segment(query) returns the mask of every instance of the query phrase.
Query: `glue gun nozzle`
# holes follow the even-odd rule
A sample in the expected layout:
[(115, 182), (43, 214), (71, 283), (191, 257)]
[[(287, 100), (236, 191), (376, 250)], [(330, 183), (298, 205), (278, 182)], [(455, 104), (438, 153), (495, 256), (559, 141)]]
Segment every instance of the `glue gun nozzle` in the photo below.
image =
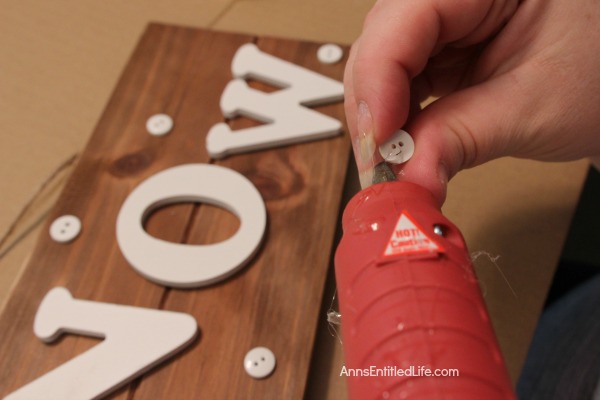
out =
[(374, 166), (373, 175), (372, 184), (382, 183), (385, 182), (395, 181), (398, 179), (394, 173), (387, 162), (383, 161)]

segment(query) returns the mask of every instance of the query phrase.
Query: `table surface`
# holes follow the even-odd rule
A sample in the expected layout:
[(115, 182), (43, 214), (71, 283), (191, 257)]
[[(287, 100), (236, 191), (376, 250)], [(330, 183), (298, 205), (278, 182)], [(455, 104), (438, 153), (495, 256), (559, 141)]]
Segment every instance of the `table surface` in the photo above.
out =
[[(245, 1), (241, 0), (194, 0), (170, 2), (136, 0), (107, 6), (101, 1), (82, 3), (65, 0), (48, 3), (37, 0), (14, 2), (0, 0), (4, 11), (0, 17), (0, 122), (4, 128), (0, 138), (0, 191), (3, 205), (0, 215), (0, 308), (4, 304), (21, 275), (45, 219), (71, 171), (73, 157), (81, 151), (94, 129), (135, 46), (148, 23), (155, 21), (260, 35), (349, 44), (359, 35), (363, 18), (374, 1), (349, 1), (345, 0), (292, 2), (285, 0)], [(509, 159), (502, 159), (461, 173), (451, 182), (444, 212), (462, 230), (470, 250), (480, 255), (474, 262), (492, 319), (512, 377), (517, 379), (557, 262), (588, 166), (586, 161), (558, 164)], [(311, 365), (311, 380), (328, 384), (310, 385), (308, 391), (333, 396), (345, 390), (340, 374), (342, 355), (335, 339), (328, 334), (326, 324), (321, 324), (317, 350), (323, 355)], [(357, 190), (356, 184), (347, 186), (347, 196)], [(331, 281), (325, 298), (334, 296)]]

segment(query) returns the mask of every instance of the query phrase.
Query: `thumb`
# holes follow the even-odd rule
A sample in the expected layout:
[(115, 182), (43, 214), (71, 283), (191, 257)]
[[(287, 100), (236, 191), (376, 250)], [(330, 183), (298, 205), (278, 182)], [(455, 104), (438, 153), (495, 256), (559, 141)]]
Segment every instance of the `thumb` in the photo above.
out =
[(505, 78), (500, 77), (481, 84), (455, 92), (436, 101), (417, 114), (405, 128), (413, 137), (415, 144), (415, 151), (411, 160), (404, 165), (398, 179), (417, 183), (431, 191), (441, 204), (445, 200), (447, 181), (462, 169), (476, 166), (492, 159), (511, 154), (516, 154), (520, 144), (518, 139), (524, 136), (517, 133), (524, 130), (530, 115), (534, 115), (532, 102), (525, 102), (526, 96), (518, 95), (516, 85)]

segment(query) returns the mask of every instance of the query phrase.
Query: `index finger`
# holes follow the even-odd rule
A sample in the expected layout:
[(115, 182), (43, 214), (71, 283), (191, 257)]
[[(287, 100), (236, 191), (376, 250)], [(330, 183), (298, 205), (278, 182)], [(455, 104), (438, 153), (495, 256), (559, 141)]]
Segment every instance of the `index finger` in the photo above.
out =
[[(351, 74), (345, 79), (347, 88), (351, 88), (353, 100), (347, 105), (348, 121), (355, 131), (371, 130), (376, 142), (381, 143), (394, 131), (403, 126), (406, 121), (410, 105), (410, 81), (424, 69), (435, 48), (452, 42), (467, 45), (484, 39), (497, 29), (516, 6), (516, 0), (379, 0), (367, 17), (361, 37), (355, 46), (354, 53), (346, 72)], [(363, 110), (367, 109), (370, 115), (363, 112), (359, 116), (357, 111), (360, 104)]]

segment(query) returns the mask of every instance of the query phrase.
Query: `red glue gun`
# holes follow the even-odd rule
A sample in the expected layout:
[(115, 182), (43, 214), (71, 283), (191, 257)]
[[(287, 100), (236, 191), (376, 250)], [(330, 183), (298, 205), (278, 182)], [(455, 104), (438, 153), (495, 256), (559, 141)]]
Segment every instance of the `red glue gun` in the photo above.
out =
[[(356, 400), (383, 399), (450, 399), (469, 400), (516, 399), (480, 290), (463, 237), (456, 227), (444, 217), (431, 193), (417, 184), (384, 180), (359, 192), (348, 204), (343, 215), (343, 237), (335, 255), (335, 265), (345, 363), (340, 375), (347, 376), (349, 398)], [(376, 166), (375, 176), (381, 175)]]

